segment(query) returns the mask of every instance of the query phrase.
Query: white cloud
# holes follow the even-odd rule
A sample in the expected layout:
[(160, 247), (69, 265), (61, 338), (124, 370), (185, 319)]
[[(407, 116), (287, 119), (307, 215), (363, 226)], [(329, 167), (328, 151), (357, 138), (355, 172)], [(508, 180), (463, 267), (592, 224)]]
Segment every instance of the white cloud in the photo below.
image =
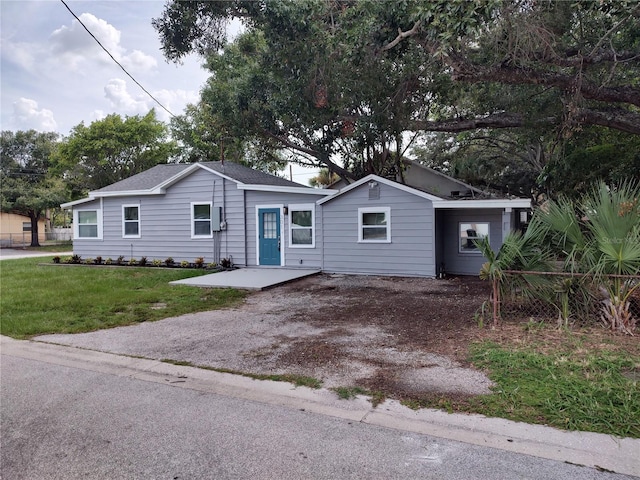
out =
[[(50, 37), (51, 51), (70, 67), (75, 69), (82, 61), (92, 58), (97, 58), (104, 62), (109, 61), (108, 57), (102, 50), (95, 40), (91, 38), (79, 22), (74, 19), (69, 27), (65, 25), (55, 30)], [(89, 13), (83, 13), (79, 17), (83, 24), (87, 27), (106, 49), (110, 51), (116, 58), (121, 55), (123, 48), (119, 46), (121, 33), (115, 27)]]
[(104, 119), (107, 115), (103, 110), (99, 109), (92, 111), (89, 116), (91, 120), (91, 122), (100, 120)]
[[(110, 102), (112, 107), (118, 111), (128, 115), (146, 114), (153, 108), (155, 108), (158, 119), (162, 121), (169, 121), (170, 115), (152, 99), (147, 95), (143, 93), (136, 96), (132, 95), (127, 89), (127, 83), (121, 79), (111, 79), (104, 88), (105, 96)], [(150, 92), (163, 106), (176, 115), (180, 115), (188, 103), (196, 103), (199, 99), (199, 93), (196, 91), (189, 91), (181, 89), (172, 90), (164, 89)]]
[(30, 72), (32, 72), (37, 63), (37, 57), (41, 50), (35, 45), (30, 43), (24, 42), (15, 43), (3, 41), (1, 47), (2, 57), (22, 68)]
[(157, 63), (156, 59), (138, 50), (135, 50), (129, 54), (122, 57), (121, 62), (124, 67), (133, 71), (149, 71), (157, 67)]
[(51, 110), (38, 108), (38, 103), (34, 100), (21, 97), (19, 100), (13, 103), (13, 120), (19, 130), (23, 130), (34, 129), (38, 131), (56, 131), (57, 125)]
[(153, 100), (141, 96), (135, 97), (130, 94), (127, 90), (127, 85), (125, 81), (121, 79), (111, 79), (104, 88), (105, 96), (110, 102), (112, 107), (128, 115), (145, 114), (151, 109), (150, 102)]
[[(97, 60), (102, 63), (113, 62), (96, 41), (92, 38), (78, 21), (74, 19), (70, 26), (63, 26), (55, 30), (50, 36), (51, 48), (52, 52), (70, 68), (77, 69), (85, 62), (92, 60)], [(139, 50), (134, 50), (129, 53), (121, 44), (121, 32), (112, 25), (104, 20), (100, 19), (89, 13), (83, 13), (78, 17), (87, 28), (112, 56), (126, 68), (136, 71), (148, 71), (157, 67), (157, 59)]]

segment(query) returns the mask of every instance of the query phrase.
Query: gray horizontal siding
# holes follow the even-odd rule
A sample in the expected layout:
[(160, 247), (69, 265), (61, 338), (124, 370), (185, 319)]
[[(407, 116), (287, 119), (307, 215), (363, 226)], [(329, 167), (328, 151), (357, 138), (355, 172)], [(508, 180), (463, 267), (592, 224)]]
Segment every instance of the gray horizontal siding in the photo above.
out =
[[(253, 266), (257, 265), (257, 238), (256, 207), (268, 205), (280, 207), (297, 204), (313, 204), (325, 195), (268, 192), (254, 191), (246, 191), (247, 240), (247, 259), (248, 265)], [(284, 266), (291, 268), (321, 268), (322, 262), (322, 250), (321, 246), (322, 234), (320, 222), (320, 207), (315, 204), (315, 248), (291, 248), (289, 244), (289, 225), (290, 215), (281, 215), (281, 229), (282, 235), (281, 244), (284, 249)]]
[[(178, 183), (170, 187), (164, 195), (129, 197), (108, 197), (103, 199), (103, 237), (102, 241), (86, 240), (74, 240), (74, 252), (81, 255), (85, 258), (98, 256), (116, 258), (121, 255), (127, 258), (138, 258), (145, 256), (148, 260), (172, 258), (178, 262), (184, 260), (192, 262), (198, 257), (204, 257), (206, 262), (212, 262), (214, 258), (214, 239), (191, 239), (191, 202), (213, 202), (214, 206), (224, 206), (224, 216), (227, 222), (227, 230), (214, 235), (220, 243), (221, 258), (232, 256), (235, 264), (245, 265), (244, 232), (245, 234), (243, 192), (237, 189), (236, 184), (204, 170), (198, 170)], [(122, 208), (124, 204), (140, 204), (140, 238), (122, 238)], [(226, 186), (223, 199), (223, 181)]]
[[(380, 198), (376, 200), (369, 200), (368, 185), (365, 184), (357, 188), (323, 204), (322, 211), (324, 262), (323, 269), (328, 272), (391, 275), (422, 276), (435, 276), (434, 235), (434, 212), (431, 202), (425, 199), (385, 184), (380, 184)], [(365, 207), (389, 207), (391, 220), (391, 243), (358, 243), (358, 209)]]
[(503, 232), (502, 217), (502, 209), (479, 209), (459, 210), (444, 210), (439, 213), (442, 217), (442, 243), (444, 267), (447, 273), (458, 275), (478, 275), (483, 264), (487, 259), (479, 253), (459, 253), (459, 223), (482, 222), (489, 222), (489, 239), (493, 250), (497, 251), (502, 244)]

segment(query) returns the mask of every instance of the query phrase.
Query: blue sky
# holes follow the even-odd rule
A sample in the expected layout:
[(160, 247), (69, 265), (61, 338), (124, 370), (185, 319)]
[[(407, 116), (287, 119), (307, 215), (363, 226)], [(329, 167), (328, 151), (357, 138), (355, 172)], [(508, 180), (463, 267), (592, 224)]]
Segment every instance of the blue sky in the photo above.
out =
[[(105, 53), (59, 1), (1, 0), (0, 5), (0, 63), (1, 113), (0, 122), (3, 130), (24, 130), (32, 128), (41, 131), (54, 131), (67, 136), (72, 127), (83, 121), (86, 125), (109, 114), (134, 115), (147, 113), (154, 103)], [(152, 18), (160, 16), (165, 2), (153, 0), (123, 1), (70, 1), (66, 3), (111, 53), (138, 81), (174, 114), (180, 114), (187, 103), (197, 102), (200, 89), (207, 77), (207, 72), (200, 68), (197, 56), (186, 59), (183, 65), (168, 64), (163, 58), (158, 37), (151, 24)], [(155, 104), (158, 117), (167, 122), (169, 115)]]
[[(82, 122), (87, 125), (112, 113), (123, 116), (144, 115), (154, 106), (159, 119), (168, 123), (170, 116), (136, 85), (100, 47), (59, 0), (0, 0), (0, 126), (2, 130), (23, 130), (54, 131), (66, 136), (72, 128)], [(161, 52), (159, 38), (150, 21), (161, 15), (165, 2), (156, 0), (104, 0), (82, 1), (66, 0), (67, 4), (89, 29), (134, 78), (172, 113), (179, 115), (188, 103), (197, 103), (200, 91), (209, 74), (200, 67), (200, 58), (195, 55), (188, 57), (179, 65), (166, 62)], [(316, 171), (293, 166), (293, 180), (305, 184)], [(231, 35), (239, 30), (239, 24), (231, 24), (228, 30)], [(283, 175), (289, 177), (289, 168)]]

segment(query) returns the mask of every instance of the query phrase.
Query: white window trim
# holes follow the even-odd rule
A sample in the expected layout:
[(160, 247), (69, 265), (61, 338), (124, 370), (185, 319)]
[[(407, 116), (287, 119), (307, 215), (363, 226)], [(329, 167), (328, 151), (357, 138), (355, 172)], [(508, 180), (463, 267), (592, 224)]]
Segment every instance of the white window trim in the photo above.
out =
[(462, 248), (461, 235), (461, 226), (464, 224), (486, 224), (488, 232), (486, 236), (490, 242), (490, 238), (491, 225), (489, 221), (480, 221), (475, 220), (471, 221), (462, 221), (458, 222), (458, 253), (464, 255), (469, 255), (480, 256), (483, 254), (479, 249), (465, 250)]
[[(391, 214), (390, 216), (391, 208), (389, 207), (364, 207), (358, 209), (358, 243), (391, 243)], [(385, 213), (387, 224), (386, 223), (387, 233), (387, 238), (384, 240), (369, 240), (363, 239), (363, 226), (362, 219), (364, 213)]]
[[(102, 208), (84, 208), (82, 209), (74, 209), (73, 212), (74, 239), (75, 240), (103, 240), (103, 231), (102, 212)], [(79, 228), (80, 226), (79, 222), (78, 215), (80, 211), (95, 211), (97, 219), (97, 237), (80, 237), (79, 232)]]
[[(200, 202), (191, 202), (190, 210), (191, 226), (191, 239), (200, 239), (213, 238), (212, 227), (212, 217), (213, 203), (210, 201), (204, 201)], [(210, 215), (209, 219), (210, 223), (210, 230), (209, 234), (205, 235), (195, 235), (195, 228), (194, 207), (197, 205), (208, 205), (210, 208)]]
[[(315, 204), (294, 204), (288, 206), (289, 236), (289, 248), (295, 249), (302, 248), (315, 248), (315, 234), (316, 230), (315, 223)], [(294, 211), (311, 211), (311, 217), (312, 223), (311, 227), (300, 227), (299, 229), (303, 229), (311, 228), (311, 244), (303, 244), (295, 245), (293, 242), (293, 231), (294, 229), (292, 220)]]
[[(122, 204), (122, 238), (141, 238), (141, 204)], [(129, 235), (125, 234), (126, 228), (125, 230), (125, 225), (127, 222), (134, 223), (131, 220), (127, 221), (125, 219), (125, 208), (131, 208), (135, 206), (138, 210), (138, 218), (137, 222), (138, 226), (138, 233), (135, 235)]]

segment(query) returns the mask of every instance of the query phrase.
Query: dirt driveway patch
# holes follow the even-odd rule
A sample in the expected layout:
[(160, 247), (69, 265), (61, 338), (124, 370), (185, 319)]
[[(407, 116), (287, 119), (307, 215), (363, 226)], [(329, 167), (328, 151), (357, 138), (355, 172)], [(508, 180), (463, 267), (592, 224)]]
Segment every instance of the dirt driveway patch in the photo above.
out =
[(490, 380), (467, 363), (468, 344), (485, 336), (486, 329), (479, 329), (473, 313), (488, 298), (489, 286), (474, 278), (456, 278), (444, 280), (338, 275), (323, 274), (248, 296), (244, 304), (237, 308), (193, 314), (125, 327), (73, 335), (44, 335), (35, 340), (157, 359), (167, 359), (257, 374), (299, 374), (321, 379), (326, 387), (356, 386), (393, 395), (397, 398), (438, 395), (461, 397), (489, 392)]

